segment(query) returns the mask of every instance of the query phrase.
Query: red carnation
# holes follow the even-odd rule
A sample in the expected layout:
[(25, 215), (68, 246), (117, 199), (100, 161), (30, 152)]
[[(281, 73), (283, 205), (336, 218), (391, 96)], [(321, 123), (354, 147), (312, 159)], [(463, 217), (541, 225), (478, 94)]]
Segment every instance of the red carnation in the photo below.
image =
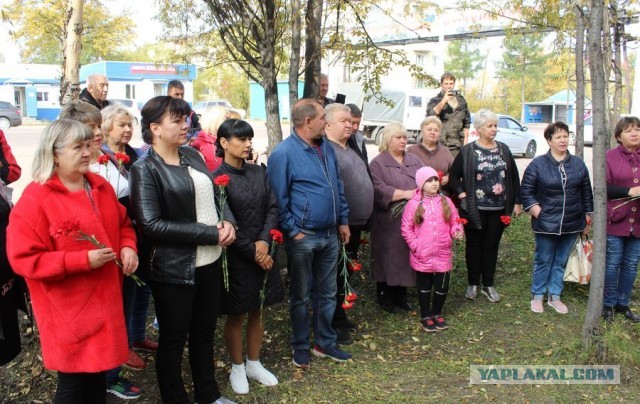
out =
[(279, 231), (275, 229), (270, 230), (270, 232), (272, 239), (272, 241), (276, 244), (283, 244), (284, 241), (283, 234)]
[(354, 302), (356, 301), (358, 297), (357, 293), (353, 292), (349, 292), (345, 297), (346, 301), (350, 302)]
[(348, 265), (349, 269), (353, 272), (357, 272), (361, 270), (362, 270), (362, 264), (354, 260), (353, 260), (348, 263)]
[(225, 174), (224, 174), (214, 178), (214, 184), (220, 187), (222, 187), (227, 186), (230, 180), (229, 176)]
[(438, 170), (437, 173), (440, 184), (441, 183), (444, 176), (445, 175), (443, 171)]
[(511, 222), (511, 217), (506, 215), (502, 215), (500, 218), (501, 222), (506, 226), (509, 226)]
[(121, 153), (117, 152), (119, 153), (115, 153), (115, 157), (119, 164), (128, 164), (130, 161), (130, 157), (125, 153)]
[(72, 216), (72, 217), (57, 224), (50, 227), (50, 234), (53, 238), (57, 240), (61, 236), (72, 235), (80, 230), (79, 220), (77, 216)]
[(360, 244), (362, 245), (366, 245), (369, 244), (369, 240), (366, 238), (361, 238), (360, 240)]
[(103, 154), (98, 157), (97, 162), (99, 164), (107, 165), (109, 161), (109, 157), (108, 156)]
[(341, 307), (345, 310), (347, 310), (353, 307), (354, 303), (346, 300), (342, 303)]
[(456, 221), (458, 224), (467, 225), (468, 221), (467, 219), (463, 218), (457, 218)]

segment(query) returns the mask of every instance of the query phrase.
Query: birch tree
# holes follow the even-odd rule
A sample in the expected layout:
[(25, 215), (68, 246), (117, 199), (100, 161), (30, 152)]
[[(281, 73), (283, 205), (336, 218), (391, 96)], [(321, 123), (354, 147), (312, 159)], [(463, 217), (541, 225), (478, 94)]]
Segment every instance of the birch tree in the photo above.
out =
[(79, 73), (80, 67), (80, 63), (81, 43), (83, 27), (83, 0), (69, 0), (67, 14), (67, 18), (65, 22), (66, 32), (66, 36), (63, 49), (64, 57), (62, 67), (62, 75), (60, 83), (60, 101), (61, 105), (65, 105), (68, 101), (78, 99), (80, 91)]

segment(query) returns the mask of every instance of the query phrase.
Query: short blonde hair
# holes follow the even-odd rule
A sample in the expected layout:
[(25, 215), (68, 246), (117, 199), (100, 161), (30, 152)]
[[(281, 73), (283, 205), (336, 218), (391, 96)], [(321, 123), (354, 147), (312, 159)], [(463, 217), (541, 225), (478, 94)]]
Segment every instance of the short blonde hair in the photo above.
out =
[(420, 132), (428, 125), (435, 122), (440, 130), (442, 129), (442, 123), (440, 119), (437, 116), (433, 115), (426, 118), (421, 122), (420, 127)]
[(211, 135), (216, 135), (218, 129), (221, 124), (227, 119), (228, 109), (222, 106), (214, 106), (205, 110), (205, 111), (200, 118), (200, 124), (203, 131)]
[(32, 166), (32, 177), (35, 182), (41, 184), (45, 182), (52, 176), (55, 171), (54, 157), (57, 151), (61, 150), (69, 144), (84, 141), (92, 140), (94, 136), (92, 130), (86, 125), (78, 121), (67, 119), (58, 119), (47, 126), (40, 137), (40, 141), (36, 150)]
[(128, 116), (133, 124), (135, 118), (132, 113), (121, 104), (119, 103), (115, 103), (106, 107), (100, 111), (102, 116), (102, 123), (101, 128), (105, 138), (113, 128), (114, 122), (118, 116)]
[(489, 122), (493, 122), (498, 123), (499, 118), (497, 114), (488, 109), (484, 108), (477, 111), (474, 115), (474, 126), (476, 129), (482, 128)]
[(387, 151), (390, 143), (392, 139), (396, 134), (401, 133), (405, 136), (407, 136), (407, 129), (402, 123), (397, 121), (393, 121), (388, 124), (382, 129), (381, 138), (381, 142), (379, 146), (379, 152), (383, 152)]

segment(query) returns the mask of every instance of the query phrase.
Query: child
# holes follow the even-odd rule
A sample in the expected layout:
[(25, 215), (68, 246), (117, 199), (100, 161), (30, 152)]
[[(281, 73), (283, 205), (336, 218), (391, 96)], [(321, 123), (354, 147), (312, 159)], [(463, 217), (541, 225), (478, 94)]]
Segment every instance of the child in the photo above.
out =
[[(438, 330), (446, 330), (448, 326), (441, 313), (447, 295), (453, 258), (452, 247), (452, 237), (459, 240), (463, 238), (462, 226), (459, 222), (459, 215), (451, 200), (447, 197), (440, 193), (440, 184), (438, 174), (433, 168), (426, 166), (418, 170), (416, 174), (416, 183), (418, 187), (412, 199), (408, 201), (403, 214), (401, 229), (402, 234), (410, 249), (410, 263), (416, 274), (422, 326), (424, 331), (431, 332)], [(434, 289), (433, 300), (430, 308), (432, 287)]]

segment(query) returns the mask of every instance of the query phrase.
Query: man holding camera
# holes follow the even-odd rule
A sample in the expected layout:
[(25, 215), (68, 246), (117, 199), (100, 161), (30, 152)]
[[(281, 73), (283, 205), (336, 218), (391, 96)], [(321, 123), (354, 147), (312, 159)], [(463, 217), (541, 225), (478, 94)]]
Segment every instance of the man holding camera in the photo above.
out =
[(436, 115), (442, 122), (442, 129), (440, 135), (441, 142), (445, 144), (455, 158), (462, 146), (468, 142), (469, 127), (471, 123), (470, 114), (467, 103), (458, 90), (453, 90), (455, 83), (455, 76), (449, 72), (445, 72), (441, 77), (441, 92), (430, 100), (427, 109), (427, 116)]

